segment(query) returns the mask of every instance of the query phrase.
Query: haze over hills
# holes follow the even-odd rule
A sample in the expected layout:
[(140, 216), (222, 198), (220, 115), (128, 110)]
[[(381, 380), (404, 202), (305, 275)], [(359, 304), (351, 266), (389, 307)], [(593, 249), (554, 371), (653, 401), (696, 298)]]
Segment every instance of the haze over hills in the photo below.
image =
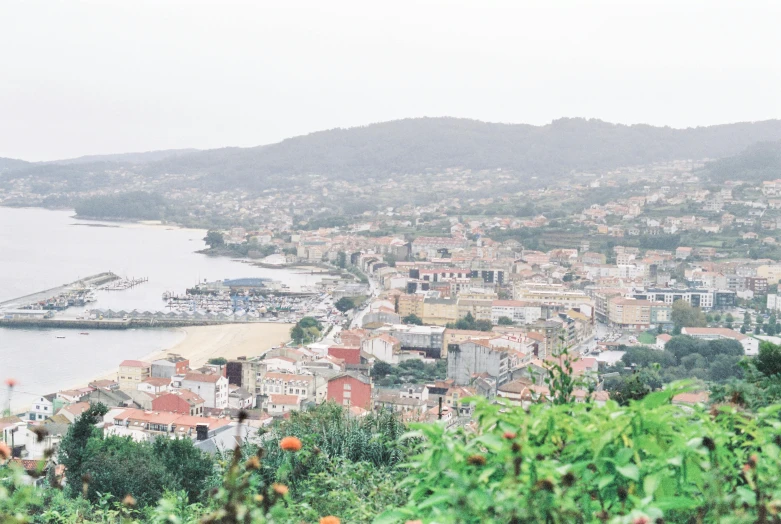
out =
[(644, 125), (623, 125), (577, 118), (560, 119), (543, 126), (492, 123), (446, 117), (405, 119), (346, 129), (334, 129), (291, 138), (275, 144), (248, 148), (228, 148), (200, 151), (186, 149), (110, 155), (95, 155), (49, 163), (31, 163), (0, 159), (0, 168), (7, 177), (23, 177), (31, 174), (46, 178), (71, 177), (120, 167), (153, 177), (166, 174), (201, 175), (203, 183), (213, 188), (235, 188), (258, 189), (294, 184), (297, 176), (313, 174), (348, 180), (402, 173), (407, 174), (457, 167), (475, 170), (502, 168), (523, 177), (563, 175), (573, 170), (592, 171), (678, 159), (722, 158), (737, 154), (760, 142), (781, 140), (781, 120), (771, 120), (682, 129)]

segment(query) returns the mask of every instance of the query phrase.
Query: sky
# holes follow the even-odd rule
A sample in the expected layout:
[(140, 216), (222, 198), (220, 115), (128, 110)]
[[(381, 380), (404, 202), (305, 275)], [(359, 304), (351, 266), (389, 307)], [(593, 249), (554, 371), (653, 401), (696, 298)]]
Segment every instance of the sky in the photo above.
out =
[(704, 0), (530, 1), (358, 1), (102, 0), (98, 1), (4, 0), (0, 4), (0, 156), (36, 161), (97, 154), (168, 149), (260, 145), (315, 131), (411, 117), (454, 116), (494, 122), (544, 124), (561, 117), (597, 118), (615, 123), (684, 127), (781, 118), (781, 30), (781, 2)]

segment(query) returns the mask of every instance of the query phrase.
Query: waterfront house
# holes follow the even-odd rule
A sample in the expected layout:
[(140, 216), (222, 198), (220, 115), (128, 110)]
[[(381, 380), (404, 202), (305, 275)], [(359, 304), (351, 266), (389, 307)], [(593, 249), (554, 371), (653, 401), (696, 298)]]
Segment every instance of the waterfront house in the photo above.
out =
[(117, 379), (121, 390), (136, 390), (139, 383), (151, 376), (151, 363), (137, 360), (125, 360), (120, 364)]
[(203, 398), (205, 402), (204, 406), (208, 408), (214, 408), (223, 409), (228, 407), (228, 379), (222, 375), (195, 373), (186, 373), (179, 383), (181, 388), (191, 391)]
[(31, 404), (30, 409), (27, 414), (26, 419), (30, 421), (42, 421), (53, 415), (53, 403), (44, 397), (36, 397)]

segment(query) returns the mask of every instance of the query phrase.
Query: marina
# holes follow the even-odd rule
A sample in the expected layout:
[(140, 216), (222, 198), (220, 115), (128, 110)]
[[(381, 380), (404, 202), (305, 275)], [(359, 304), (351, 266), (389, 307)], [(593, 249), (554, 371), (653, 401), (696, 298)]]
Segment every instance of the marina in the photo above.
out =
[(5, 313), (6, 310), (63, 310), (72, 306), (82, 306), (95, 300), (95, 290), (104, 287), (115, 285), (122, 280), (119, 276), (111, 272), (103, 272), (60, 286), (13, 299), (0, 302), (0, 312)]

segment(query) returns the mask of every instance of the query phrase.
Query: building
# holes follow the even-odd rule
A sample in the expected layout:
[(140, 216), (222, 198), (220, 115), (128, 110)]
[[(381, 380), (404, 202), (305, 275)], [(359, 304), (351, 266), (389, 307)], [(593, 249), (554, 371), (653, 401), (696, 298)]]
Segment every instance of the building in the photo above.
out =
[(533, 305), (527, 302), (512, 300), (493, 300), (491, 307), (491, 321), (494, 325), (499, 323), (499, 318), (504, 317), (510, 318), (516, 324), (526, 324), (534, 322), (542, 317), (542, 308), (538, 305)]
[[(228, 379), (222, 375), (210, 374), (205, 374), (190, 372), (185, 375), (179, 382), (179, 387), (190, 391), (201, 397), (204, 401), (204, 407), (211, 408), (224, 409), (228, 407)], [(176, 377), (173, 382), (176, 383)]]
[(734, 340), (740, 343), (743, 347), (746, 355), (758, 355), (759, 340), (750, 336), (746, 335), (734, 330), (726, 328), (711, 328), (685, 327), (681, 329), (681, 334), (704, 340), (712, 340), (725, 339)]
[(423, 301), (422, 314), (421, 319), (425, 324), (443, 326), (450, 322), (454, 322), (458, 319), (459, 311), (458, 300), (454, 298), (443, 298), (425, 297)]
[(355, 406), (368, 410), (372, 408), (372, 387), (371, 380), (363, 374), (354, 372), (344, 372), (333, 377), (328, 380), (327, 391), (327, 400), (332, 401), (338, 404), (349, 408)]
[(493, 298), (478, 298), (474, 297), (464, 298), (459, 295), (458, 302), (458, 318), (463, 318), (470, 314), (476, 320), (485, 320), (490, 322), (492, 317), (492, 306), (494, 301)]
[(189, 390), (181, 389), (176, 391), (166, 392), (158, 395), (151, 400), (151, 407), (153, 411), (162, 411), (188, 415), (193, 416), (203, 416), (205, 403), (204, 399)]
[(486, 373), (500, 385), (508, 381), (510, 377), (509, 360), (507, 351), (502, 348), (493, 348), (487, 340), (472, 340), (456, 344), (451, 344), (448, 349), (448, 365), (447, 378), (453, 380), (455, 385), (466, 386), (471, 384), (475, 375)]
[(38, 397), (32, 401), (30, 408), (27, 414), (27, 420), (32, 421), (42, 421), (50, 417), (54, 414), (53, 409), (53, 403), (44, 397)]
[(298, 398), (298, 402), (309, 401), (315, 402), (315, 377), (312, 375), (308, 375), (273, 372), (268, 372), (263, 375), (259, 382), (260, 388), (260, 394), (270, 397), (272, 395), (293, 395)]
[(117, 381), (121, 390), (137, 390), (137, 385), (151, 376), (151, 364), (147, 362), (136, 360), (125, 360), (120, 364), (117, 376)]
[(255, 396), (243, 388), (239, 386), (229, 384), (229, 391), (228, 404), (230, 409), (251, 409), (255, 407)]
[(384, 326), (374, 331), (379, 334), (385, 333), (399, 340), (402, 352), (407, 351), (415, 351), (425, 353), (428, 358), (438, 358), (446, 356), (446, 348), (443, 347), (444, 339), (445, 327), (437, 326), (397, 325)]
[(186, 373), (189, 369), (189, 360), (177, 355), (172, 354), (163, 359), (156, 360), (151, 363), (151, 376), (155, 378), (169, 378), (169, 379), (175, 375), (181, 375)]
[(301, 407), (299, 397), (295, 395), (271, 394), (266, 404), (266, 411), (272, 415), (283, 415), (292, 411), (300, 411)]
[(345, 364), (357, 365), (361, 363), (361, 347), (356, 347), (329, 346), (327, 355), (344, 360)]
[(585, 304), (593, 304), (591, 298), (583, 292), (578, 290), (572, 290), (558, 284), (540, 284), (528, 282), (519, 282), (514, 286), (513, 293), (513, 298), (516, 300), (541, 305), (558, 305), (567, 309)]
[(104, 428), (104, 435), (129, 436), (135, 440), (148, 440), (160, 436), (165, 436), (171, 438), (190, 438), (194, 440), (204, 440), (218, 429), (231, 423), (230, 419), (224, 418), (196, 417), (183, 414), (160, 411), (148, 411), (130, 408), (110, 410), (103, 419), (107, 424)]
[(620, 297), (612, 297), (608, 302), (608, 324), (623, 329), (631, 329), (638, 330), (647, 329), (652, 325), (667, 324), (672, 322), (672, 306), (663, 302), (645, 300), (631, 299)]
[(384, 333), (367, 339), (362, 342), (361, 351), (381, 361), (392, 364), (397, 364), (399, 361), (399, 355), (401, 351), (401, 340)]
[[(704, 310), (709, 310), (716, 307), (715, 292), (709, 289), (687, 288), (678, 289), (674, 288), (650, 288), (645, 291), (632, 293), (632, 298), (640, 300), (645, 300), (661, 302), (671, 305), (678, 300), (682, 300), (694, 307), (698, 307)], [(731, 295), (733, 300), (736, 293), (726, 290), (717, 292), (726, 295)]]
[(138, 391), (142, 391), (151, 394), (159, 394), (168, 391), (171, 385), (171, 378), (158, 378), (150, 377), (138, 384), (137, 389)]

